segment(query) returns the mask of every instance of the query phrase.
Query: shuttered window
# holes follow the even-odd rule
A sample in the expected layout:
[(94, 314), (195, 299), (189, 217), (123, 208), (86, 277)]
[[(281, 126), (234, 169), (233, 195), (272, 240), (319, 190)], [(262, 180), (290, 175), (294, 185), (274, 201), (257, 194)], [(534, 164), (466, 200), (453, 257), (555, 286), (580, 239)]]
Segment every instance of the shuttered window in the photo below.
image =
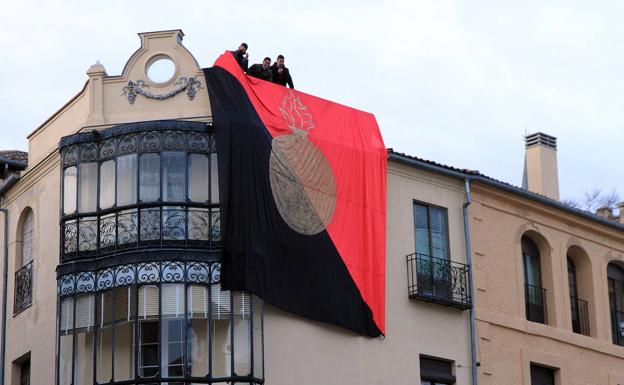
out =
[(76, 297), (75, 302), (76, 316), (75, 317), (76, 329), (81, 329), (86, 328), (86, 330), (90, 330), (94, 326), (95, 310), (95, 298), (93, 294), (89, 295), (82, 295)]
[(178, 318), (184, 316), (184, 284), (164, 284), (161, 286), (162, 294), (162, 317)]
[[(79, 295), (74, 298), (64, 298), (61, 303), (60, 325), (61, 333), (66, 334), (73, 331), (75, 321), (76, 329), (84, 329), (89, 330), (94, 326), (95, 312), (95, 299), (93, 294), (87, 295)], [(74, 317), (74, 309), (75, 311), (75, 320)]]
[(138, 305), (139, 313), (139, 318), (144, 319), (151, 319), (158, 318), (159, 310), (159, 297), (158, 286), (152, 285), (145, 286), (141, 286), (139, 289), (139, 301)]

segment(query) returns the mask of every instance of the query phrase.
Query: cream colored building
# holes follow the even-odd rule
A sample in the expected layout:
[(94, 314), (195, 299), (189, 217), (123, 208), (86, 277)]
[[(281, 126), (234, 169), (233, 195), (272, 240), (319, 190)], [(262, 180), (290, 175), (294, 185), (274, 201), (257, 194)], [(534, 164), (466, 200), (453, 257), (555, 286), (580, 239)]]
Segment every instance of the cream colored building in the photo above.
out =
[[(99, 62), (87, 69), (88, 80), (78, 94), (28, 136), (28, 166), (18, 177), (7, 178), (0, 188), (0, 207), (8, 211), (8, 238), (1, 238), (8, 251), (5, 352), (3, 377), (6, 384), (60, 385), (103, 384), (264, 383), (274, 385), (307, 384), (471, 384), (470, 312), (472, 297), (466, 250), (464, 216), (466, 193), (464, 180), (391, 160), (388, 167), (386, 337), (373, 339), (285, 313), (247, 294), (219, 290), (220, 221), (216, 155), (207, 85), (196, 59), (183, 47), (181, 30), (140, 33), (141, 46), (128, 60), (121, 75), (109, 76)], [(484, 343), (480, 354), (488, 354)], [(607, 345), (605, 330), (601, 341)], [(498, 330), (490, 325), (492, 336)]]
[(469, 215), (470, 246), (473, 257), (473, 278), (475, 293), (475, 313), (477, 330), (478, 384), (486, 385), (623, 385), (624, 381), (624, 227), (608, 209), (599, 210), (603, 215), (599, 216), (559, 203), (558, 176), (556, 154), (556, 138), (540, 133), (527, 136), (524, 188), (516, 187), (469, 170), (461, 170), (398, 154), (389, 154), (391, 159), (458, 179), (468, 180), (470, 192)]

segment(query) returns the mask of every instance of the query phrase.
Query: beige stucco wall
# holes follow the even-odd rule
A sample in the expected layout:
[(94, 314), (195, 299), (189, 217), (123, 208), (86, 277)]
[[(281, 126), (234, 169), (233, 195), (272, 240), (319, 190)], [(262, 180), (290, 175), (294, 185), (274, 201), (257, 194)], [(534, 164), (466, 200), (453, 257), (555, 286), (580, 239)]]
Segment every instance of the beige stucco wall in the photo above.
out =
[[(473, 185), (473, 202), (469, 209), (474, 268), (479, 361), (483, 364), (479, 369), (479, 385), (529, 384), (529, 362), (536, 362), (559, 369), (558, 385), (579, 384), (624, 384), (624, 348), (612, 344), (606, 269), (611, 260), (624, 261), (624, 233), (593, 222), (477, 183)], [(543, 285), (547, 290), (548, 325), (526, 321), (525, 313), (523, 268), (520, 242), (523, 234), (531, 236), (541, 250)], [(574, 251), (580, 297), (589, 301), (590, 337), (572, 332), (566, 256), (571, 247)]]
[(386, 337), (373, 339), (359, 336), (339, 328), (316, 322), (305, 320), (269, 306), (265, 313), (265, 362), (267, 383), (272, 385), (309, 384), (384, 384), (401, 385), (416, 384), (420, 382), (419, 355), (427, 355), (455, 361), (457, 384), (470, 384), (470, 347), (468, 311), (408, 299), (407, 284), (406, 255), (414, 252), (414, 234), (413, 199), (448, 208), (448, 217), (451, 260), (465, 262), (465, 257), (462, 209), (464, 196), (463, 183), (389, 162), (387, 189), (386, 315), (387, 323)]
[[(47, 385), (54, 374), (55, 341), (56, 331), (56, 280), (55, 269), (59, 259), (59, 175), (60, 161), (58, 155), (52, 155), (43, 163), (24, 174), (20, 182), (7, 194), (3, 206), (9, 210), (9, 236), (7, 324), (5, 383), (14, 384), (20, 369), (11, 363), (30, 351), (32, 362), (39, 362), (44, 365), (33, 365), (31, 384)], [(22, 266), (17, 257), (18, 243), (18, 222), (21, 214), (28, 206), (33, 210), (35, 238), (33, 245), (33, 306), (13, 317), (14, 281), (14, 272)]]

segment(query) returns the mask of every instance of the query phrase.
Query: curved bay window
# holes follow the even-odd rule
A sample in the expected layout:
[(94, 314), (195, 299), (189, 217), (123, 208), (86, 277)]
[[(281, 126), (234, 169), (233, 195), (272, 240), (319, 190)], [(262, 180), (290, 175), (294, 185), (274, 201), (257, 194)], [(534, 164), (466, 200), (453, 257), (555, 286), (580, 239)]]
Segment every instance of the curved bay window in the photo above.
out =
[(57, 307), (58, 320), (57, 385), (200, 384), (263, 384), (263, 328), (261, 300), (247, 293), (220, 290), (220, 245), (221, 241), (218, 178), (218, 163), (212, 126), (199, 122), (177, 121), (158, 121), (122, 125), (103, 130), (77, 134), (62, 138), (60, 145), (62, 160), (61, 263), (57, 268), (59, 297)]
[(220, 224), (217, 153), (211, 127), (204, 123), (168, 121), (117, 126), (103, 131), (79, 134), (63, 138), (61, 145), (63, 171), (62, 178), (63, 202), (61, 226), (62, 230), (62, 261), (97, 258), (130, 250), (170, 247), (217, 249), (220, 242)]
[(117, 266), (98, 271), (69, 274), (59, 278), (59, 301), (58, 385), (101, 384), (179, 384), (224, 383), (255, 384), (263, 382), (262, 329), (262, 302), (257, 297), (241, 292), (222, 291), (219, 284), (220, 264), (216, 262), (150, 262)]

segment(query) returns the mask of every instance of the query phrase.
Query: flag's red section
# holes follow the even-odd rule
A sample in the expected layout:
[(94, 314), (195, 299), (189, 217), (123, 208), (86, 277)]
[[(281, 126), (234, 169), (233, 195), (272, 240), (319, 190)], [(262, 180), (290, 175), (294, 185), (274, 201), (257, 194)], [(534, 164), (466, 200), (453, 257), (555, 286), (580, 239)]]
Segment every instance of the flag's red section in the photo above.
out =
[(285, 96), (293, 91), (312, 116), (315, 127), (308, 132), (308, 140), (316, 145), (329, 163), (336, 181), (336, 208), (327, 230), (365, 301), (371, 309), (376, 326), (385, 334), (385, 250), (386, 208), (386, 150), (375, 117), (368, 113), (245, 75), (231, 54), (227, 52), (218, 58), (214, 65), (224, 69), (237, 78), (246, 91), (258, 114), (274, 138), (292, 132), (279, 109)]

